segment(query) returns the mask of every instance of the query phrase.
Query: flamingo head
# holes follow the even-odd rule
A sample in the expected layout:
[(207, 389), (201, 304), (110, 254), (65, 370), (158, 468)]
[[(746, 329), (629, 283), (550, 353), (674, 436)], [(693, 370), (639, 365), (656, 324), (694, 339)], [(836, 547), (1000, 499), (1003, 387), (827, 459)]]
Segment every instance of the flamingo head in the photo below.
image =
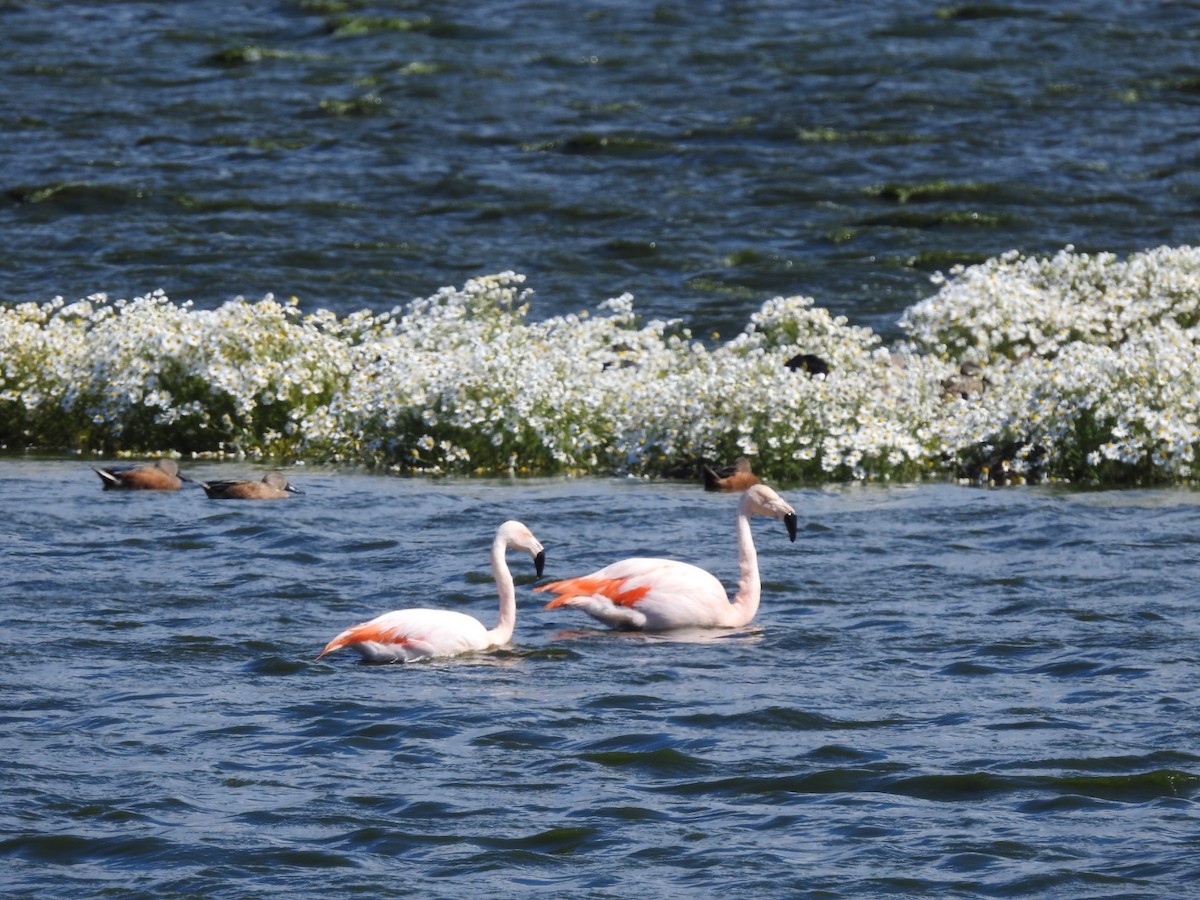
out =
[(529, 554), (534, 562), (536, 573), (538, 577), (542, 576), (545, 564), (545, 552), (542, 545), (525, 525), (515, 520), (509, 520), (501, 525), (497, 533), (497, 538), (503, 541), (507, 549), (523, 550)]
[(795, 542), (798, 527), (797, 516), (792, 506), (785, 501), (771, 488), (763, 484), (756, 484), (746, 490), (741, 501), (741, 508), (748, 514), (761, 515), (782, 520), (787, 528), (790, 541)]

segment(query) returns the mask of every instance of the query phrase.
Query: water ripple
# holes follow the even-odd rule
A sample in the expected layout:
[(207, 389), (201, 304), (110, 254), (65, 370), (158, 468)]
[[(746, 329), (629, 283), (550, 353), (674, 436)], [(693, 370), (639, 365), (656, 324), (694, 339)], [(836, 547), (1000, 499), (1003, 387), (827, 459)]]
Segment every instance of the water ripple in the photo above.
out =
[[(722, 506), (695, 504), (695, 486), (598, 481), (482, 483), (337, 474), (319, 508), (279, 516), (259, 509), (249, 538), (245, 518), (199, 525), (170, 504), (96, 503), (99, 487), (72, 461), (6, 462), (0, 489), (15, 534), (59, 520), (42, 544), (8, 544), (13, 569), (34, 573), (49, 558), (71, 558), (35, 599), (9, 592), (0, 680), (0, 751), (8, 761), (0, 870), (15, 893), (41, 894), (68, 874), (95, 893), (117, 885), (135, 893), (312, 892), (379, 893), (403, 866), (409, 888), (440, 896), (469, 889), (482, 895), (667, 893), (859, 896), (886, 893), (1186, 895), (1200, 792), (1200, 754), (1195, 753), (1194, 613), (1173, 585), (1194, 548), (1175, 505), (1154, 493), (1104, 497), (1113, 519), (1098, 522), (1092, 495), (923, 488), (825, 489), (808, 499), (828, 530), (810, 534), (805, 554), (763, 542), (760, 562), (781, 572), (751, 631), (703, 641), (573, 628), (521, 584), (514, 645), (499, 653), (415, 666), (362, 666), (348, 659), (312, 661), (328, 636), (358, 615), (418, 602), (495, 615), (484, 551), (496, 518), (518, 516), (539, 528), (566, 569), (632, 544), (702, 559), (731, 583), (737, 560), (706, 545), (732, 529)], [(1118, 541), (1133, 530), (1155, 546), (1163, 582), (1148, 580), (1145, 596), (1096, 597), (1096, 583), (1063, 581), (1047, 600), (1038, 573), (1059, 563), (1062, 541)], [(933, 517), (955, 522), (965, 508), (984, 527), (969, 576), (948, 565)], [(157, 536), (124, 544), (120, 578), (106, 553), (79, 552), (81, 520), (103, 546), (114, 533)], [(1067, 505), (1059, 526), (990, 553), (1012, 524), (1052, 515)], [(65, 485), (45, 511), (10, 502), (46, 480)], [(869, 526), (876, 548), (898, 543), (900, 558), (866, 549), (853, 535)], [(584, 520), (572, 512), (604, 501), (606, 513)], [(1160, 588), (1155, 617), (1137, 615)], [(920, 571), (920, 586), (895, 576)], [(690, 516), (655, 515), (682, 506)]]

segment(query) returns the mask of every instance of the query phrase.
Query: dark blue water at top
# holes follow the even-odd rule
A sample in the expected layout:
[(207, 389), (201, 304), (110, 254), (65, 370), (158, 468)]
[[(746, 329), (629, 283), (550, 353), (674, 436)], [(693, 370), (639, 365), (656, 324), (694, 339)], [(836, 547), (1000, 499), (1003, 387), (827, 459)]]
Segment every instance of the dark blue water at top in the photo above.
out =
[(27, 0), (0, 8), (0, 300), (39, 300), (97, 292), (128, 297), (158, 288), (205, 306), (271, 292), (336, 310), (384, 309), (480, 273), (516, 269), (539, 291), (535, 316), (574, 311), (630, 290), (644, 313), (683, 317), (701, 333), (739, 329), (763, 298), (801, 293), (886, 333), (904, 308), (927, 294), (930, 271), (1015, 250), (1046, 254), (1072, 242), (1082, 250), (1124, 252), (1195, 240), (1199, 13), (1191, 3), (967, 4), (449, 2), (56, 3)]

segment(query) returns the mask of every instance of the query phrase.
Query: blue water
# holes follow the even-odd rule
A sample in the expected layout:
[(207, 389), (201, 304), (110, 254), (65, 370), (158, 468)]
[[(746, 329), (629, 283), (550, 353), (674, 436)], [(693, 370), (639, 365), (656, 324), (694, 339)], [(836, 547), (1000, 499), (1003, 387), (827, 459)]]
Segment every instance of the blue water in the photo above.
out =
[[(546, 544), (548, 578), (570, 577), (630, 555), (676, 555), (734, 583), (733, 500), (690, 484), (605, 478), (520, 480), (397, 478), (334, 467), (288, 468), (305, 495), (263, 505), (209, 502), (197, 487), (166, 496), (103, 493), (86, 457), (0, 458), (0, 720), (0, 892), (15, 897), (514, 896), (626, 897), (905, 896), (1189, 897), (1200, 874), (1197, 499), (1192, 489), (1081, 492), (1060, 487), (780, 486), (801, 516), (796, 544), (768, 521), (754, 524), (765, 590), (758, 618), (743, 632), (652, 636), (608, 633), (580, 615), (544, 611), (528, 561), (513, 555), (520, 615), (511, 647), (467, 659), (402, 666), (362, 666), (350, 653), (314, 659), (340, 629), (395, 607), (426, 605), (495, 616), (487, 549), (497, 524), (518, 517)], [(1185, 3), (964, 4), (448, 2), (20, 3), (0, 6), (0, 303), (164, 291), (210, 309), (236, 296), (297, 296), (303, 310), (382, 311), (474, 276), (511, 269), (528, 275), (534, 319), (578, 311), (630, 290), (642, 315), (681, 318), (698, 335), (737, 333), (767, 297), (799, 294), (889, 337), (936, 270), (1006, 252), (1113, 251), (1195, 242), (1198, 12)], [(193, 477), (259, 476), (258, 463), (184, 460)]]
[[(695, 561), (734, 583), (733, 499), (689, 485), (599, 479), (515, 481), (397, 479), (324, 469), (290, 473), (307, 494), (276, 503), (209, 502), (198, 488), (171, 495), (113, 495), (80, 462), (28, 460), (0, 467), (5, 557), (0, 752), (6, 762), (0, 828), (0, 875), (11, 896), (317, 896), (417, 891), (433, 896), (684, 896), (1188, 896), (1200, 834), (1194, 497), (1189, 491), (1077, 493), (1041, 488), (988, 491), (947, 486), (785, 490), (801, 516), (794, 545), (776, 522), (755, 522), (765, 593), (759, 616), (745, 631), (656, 636), (607, 632), (579, 614), (544, 611), (528, 559), (513, 553), (520, 615), (511, 647), (462, 660), (368, 667), (349, 652), (313, 661), (325, 642), (344, 627), (394, 607), (426, 605), (463, 610), (491, 624), (497, 610), (486, 554), (496, 523), (521, 518), (547, 546), (547, 579), (581, 573), (623, 556), (654, 553)], [(198, 478), (251, 472), (211, 464), (189, 467)]]
[(806, 3), (422, 2), (72, 3), (26, 0), (0, 9), (0, 129), (0, 300), (74, 299), (98, 291), (129, 298), (158, 288), (205, 306), (271, 292), (342, 312), (390, 307), (483, 272), (523, 271), (538, 292), (536, 316), (573, 312), (629, 290), (647, 315), (684, 316), (699, 334), (740, 328), (765, 297), (801, 294), (885, 333), (903, 309), (927, 295), (930, 272), (1008, 251), (1051, 254), (1066, 245), (1121, 254), (1195, 240), (1197, 74), (1194, 48), (1200, 21), (1190, 4), (1096, 0), (1066, 9), (1050, 4)]

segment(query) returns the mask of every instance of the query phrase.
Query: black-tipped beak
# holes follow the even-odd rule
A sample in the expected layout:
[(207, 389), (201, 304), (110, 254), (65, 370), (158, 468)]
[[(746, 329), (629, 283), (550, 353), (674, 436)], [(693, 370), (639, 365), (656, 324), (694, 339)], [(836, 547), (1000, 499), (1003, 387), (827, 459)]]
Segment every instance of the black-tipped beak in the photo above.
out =
[(534, 558), (535, 569), (538, 577), (542, 576), (545, 564), (545, 554), (544, 550), (538, 552)]
[(794, 542), (797, 535), (797, 517), (795, 513), (790, 513), (785, 515), (783, 520), (788, 532), (790, 541)]
[(289, 484), (285, 488), (285, 490), (292, 493), (299, 494), (303, 495), (305, 492), (298, 488)]

